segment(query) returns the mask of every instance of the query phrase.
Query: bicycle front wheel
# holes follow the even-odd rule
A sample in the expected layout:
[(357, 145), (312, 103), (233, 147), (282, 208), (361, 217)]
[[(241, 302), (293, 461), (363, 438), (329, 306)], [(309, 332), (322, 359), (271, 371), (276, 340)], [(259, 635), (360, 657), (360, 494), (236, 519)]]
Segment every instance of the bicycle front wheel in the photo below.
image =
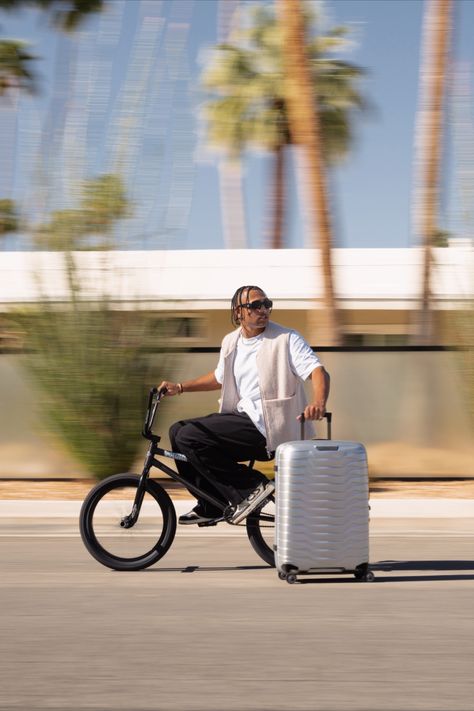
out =
[(275, 567), (274, 545), (275, 529), (275, 499), (273, 495), (262, 507), (250, 513), (246, 520), (247, 535), (252, 546), (256, 553), (269, 565)]
[(105, 479), (90, 491), (82, 506), (80, 514), (80, 531), (82, 539), (89, 553), (99, 562), (105, 566), (116, 570), (127, 571), (141, 570), (152, 565), (165, 555), (173, 542), (176, 531), (176, 514), (172, 501), (164, 489), (154, 480), (146, 479), (146, 491), (138, 519), (134, 525), (128, 528), (123, 526), (124, 519), (131, 514), (140, 477), (132, 474), (118, 474)]

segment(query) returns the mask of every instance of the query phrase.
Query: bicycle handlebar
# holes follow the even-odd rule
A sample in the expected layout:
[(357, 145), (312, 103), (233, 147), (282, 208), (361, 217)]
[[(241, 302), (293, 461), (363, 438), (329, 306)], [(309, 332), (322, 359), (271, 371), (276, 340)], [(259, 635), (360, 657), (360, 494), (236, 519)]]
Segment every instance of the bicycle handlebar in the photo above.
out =
[(159, 389), (155, 387), (149, 390), (147, 410), (142, 434), (145, 438), (150, 439), (158, 436), (152, 434), (152, 429), (158, 406), (160, 401), (167, 391), (167, 388)]
[[(167, 388), (165, 387), (161, 389), (155, 387), (149, 390), (148, 404), (142, 435), (149, 440), (153, 438), (159, 441), (159, 436), (152, 433), (152, 429), (158, 406), (160, 401), (167, 393)], [(327, 438), (331, 439), (332, 412), (326, 412), (324, 417), (327, 421)], [(304, 412), (300, 414), (301, 432), (301, 439), (304, 439), (304, 432), (305, 418)]]

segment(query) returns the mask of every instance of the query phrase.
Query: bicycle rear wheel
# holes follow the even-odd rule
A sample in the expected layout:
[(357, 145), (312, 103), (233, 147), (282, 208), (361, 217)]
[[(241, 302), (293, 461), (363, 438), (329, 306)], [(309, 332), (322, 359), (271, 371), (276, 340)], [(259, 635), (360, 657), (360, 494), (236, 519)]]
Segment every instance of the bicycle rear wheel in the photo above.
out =
[(176, 514), (172, 501), (164, 489), (155, 480), (147, 479), (144, 499), (137, 522), (129, 528), (122, 526), (123, 519), (131, 513), (140, 477), (132, 474), (118, 474), (105, 479), (90, 491), (82, 506), (80, 514), (80, 531), (82, 539), (89, 553), (104, 566), (120, 571), (134, 571), (146, 568), (152, 565), (165, 555), (173, 542), (176, 530)]
[(275, 499), (273, 495), (263, 506), (250, 513), (246, 520), (247, 535), (254, 550), (267, 564), (273, 567), (275, 566), (274, 546), (275, 524)]

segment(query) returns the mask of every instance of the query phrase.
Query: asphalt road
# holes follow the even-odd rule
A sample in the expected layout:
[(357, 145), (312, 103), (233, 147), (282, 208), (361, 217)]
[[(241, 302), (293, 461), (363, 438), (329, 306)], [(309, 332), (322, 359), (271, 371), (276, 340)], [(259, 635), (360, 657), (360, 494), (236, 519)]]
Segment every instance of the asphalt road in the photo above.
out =
[(216, 528), (205, 532), (180, 528), (173, 548), (157, 566), (141, 573), (116, 573), (103, 568), (86, 553), (71, 521), (57, 521), (48, 528), (42, 521), (10, 520), (0, 527), (0, 624), (0, 709), (43, 709), (224, 711), (375, 710), (472, 710), (474, 706), (474, 523), (471, 519), (377, 520), (372, 522), (371, 555), (376, 582), (359, 584), (350, 576), (319, 576), (291, 586), (277, 579), (275, 570), (262, 566), (243, 534), (216, 535)]

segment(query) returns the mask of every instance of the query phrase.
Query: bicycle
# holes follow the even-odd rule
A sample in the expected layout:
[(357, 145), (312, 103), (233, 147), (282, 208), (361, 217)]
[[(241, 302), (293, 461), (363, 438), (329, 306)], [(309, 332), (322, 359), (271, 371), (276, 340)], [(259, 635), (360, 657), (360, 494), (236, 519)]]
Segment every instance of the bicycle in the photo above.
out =
[[(150, 443), (145, 459), (143, 470), (140, 476), (130, 473), (113, 475), (98, 483), (89, 493), (83, 503), (80, 513), (80, 531), (82, 539), (89, 553), (104, 566), (121, 571), (137, 571), (154, 565), (168, 552), (175, 538), (177, 523), (176, 510), (169, 495), (156, 479), (150, 478), (150, 470), (155, 467), (182, 484), (196, 496), (205, 499), (222, 512), (222, 516), (209, 522), (196, 524), (200, 527), (212, 526), (225, 522), (233, 526), (230, 520), (235, 508), (189, 482), (157, 458), (187, 461), (186, 455), (159, 448), (161, 437), (151, 432), (160, 402), (167, 390), (154, 388), (149, 391), (148, 404), (142, 434)], [(275, 518), (274, 511), (274, 496), (271, 495), (239, 525), (245, 525), (248, 538), (253, 548), (263, 561), (270, 566), (275, 566), (273, 546)], [(252, 468), (255, 462), (250, 461), (248, 467)]]

